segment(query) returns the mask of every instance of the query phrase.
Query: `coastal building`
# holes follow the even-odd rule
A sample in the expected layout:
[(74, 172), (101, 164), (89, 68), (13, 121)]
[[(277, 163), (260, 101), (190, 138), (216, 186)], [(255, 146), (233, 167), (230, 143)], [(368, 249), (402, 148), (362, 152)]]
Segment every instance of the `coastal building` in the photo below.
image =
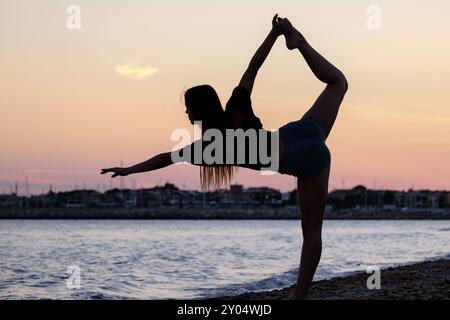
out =
[(281, 192), (278, 190), (272, 188), (266, 187), (252, 187), (254, 188), (249, 188), (245, 189), (244, 193), (245, 195), (245, 199), (249, 202), (259, 203), (263, 204), (274, 203), (281, 201)]
[(244, 190), (243, 185), (235, 184), (231, 185), (230, 184), (230, 189), (229, 191), (230, 195), (230, 199), (235, 202), (238, 202), (243, 200), (244, 198)]
[[(14, 193), (0, 195), (0, 207), (7, 208), (25, 208), (68, 207), (72, 208), (91, 207), (142, 208), (171, 207), (188, 208), (201, 207), (205, 208), (209, 207), (224, 208), (260, 206), (297, 206), (297, 196), (296, 189), (290, 192), (282, 193), (277, 189), (266, 187), (253, 187), (247, 188), (239, 184), (232, 184), (229, 188), (203, 192), (195, 190), (181, 190), (171, 183), (164, 184), (166, 185), (143, 189), (122, 189), (114, 188), (101, 193), (95, 190), (75, 190), (56, 193), (50, 190), (47, 194), (24, 196), (19, 196)], [(450, 191), (415, 190), (411, 189), (407, 191), (383, 190), (371, 190), (362, 185), (358, 185), (351, 189), (335, 189), (329, 193), (327, 203), (327, 211), (378, 212), (438, 210), (450, 210)]]

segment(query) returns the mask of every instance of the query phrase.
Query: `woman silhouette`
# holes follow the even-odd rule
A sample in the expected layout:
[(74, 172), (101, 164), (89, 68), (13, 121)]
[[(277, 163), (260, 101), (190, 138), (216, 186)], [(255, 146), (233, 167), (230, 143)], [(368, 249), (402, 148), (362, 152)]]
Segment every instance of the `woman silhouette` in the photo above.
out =
[[(328, 189), (331, 159), (330, 153), (325, 143), (337, 116), (340, 105), (348, 88), (347, 81), (343, 73), (313, 49), (300, 32), (292, 26), (288, 19), (283, 19), (275, 15), (272, 20), (272, 29), (251, 60), (238, 85), (234, 90), (224, 111), (217, 94), (211, 86), (203, 85), (188, 89), (184, 95), (187, 114), (191, 122), (202, 121), (202, 133), (211, 128), (223, 132), (227, 129), (252, 129), (263, 130), (261, 122), (253, 113), (250, 96), (257, 73), (268, 55), (277, 38), (281, 35), (285, 36), (286, 45), (289, 50), (298, 49), (315, 76), (326, 84), (325, 88), (307, 112), (298, 120), (289, 123), (278, 129), (279, 145), (277, 156), (280, 164), (278, 173), (297, 176), (297, 193), (300, 211), (303, 242), (297, 283), (291, 297), (295, 299), (306, 299), (311, 282), (320, 259), (322, 248), (322, 225)], [(200, 176), (202, 188), (217, 187), (230, 181), (236, 167), (243, 167), (259, 170), (264, 166), (259, 162), (250, 164), (247, 155), (245, 163), (233, 163), (233, 165), (198, 163), (189, 161), (194, 164), (200, 164)], [(118, 167), (102, 169), (101, 174), (112, 172), (114, 177), (155, 170), (173, 164), (173, 152), (166, 152), (155, 156), (148, 160), (127, 168)], [(188, 149), (184, 148), (179, 150), (180, 155)], [(245, 152), (249, 150), (246, 145)], [(194, 144), (187, 146), (192, 148)]]

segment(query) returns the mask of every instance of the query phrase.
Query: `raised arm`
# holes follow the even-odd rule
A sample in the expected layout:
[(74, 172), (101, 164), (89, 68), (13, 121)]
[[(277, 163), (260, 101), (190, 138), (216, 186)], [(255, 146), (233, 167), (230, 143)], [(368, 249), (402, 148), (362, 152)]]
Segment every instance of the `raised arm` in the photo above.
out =
[(283, 34), (283, 26), (286, 22), (285, 19), (279, 18), (277, 13), (273, 18), (272, 23), (272, 28), (267, 36), (252, 58), (249, 64), (240, 81), (239, 85), (245, 87), (251, 94), (256, 76), (260, 68), (264, 62), (272, 48), (276, 40), (279, 36)]
[(101, 174), (104, 174), (108, 172), (113, 172), (114, 174), (110, 177), (122, 176), (126, 176), (130, 174), (151, 171), (159, 169), (173, 164), (171, 157), (171, 152), (166, 152), (157, 155), (145, 161), (132, 166), (123, 168), (121, 167), (115, 167), (111, 168), (101, 169), (102, 170)]

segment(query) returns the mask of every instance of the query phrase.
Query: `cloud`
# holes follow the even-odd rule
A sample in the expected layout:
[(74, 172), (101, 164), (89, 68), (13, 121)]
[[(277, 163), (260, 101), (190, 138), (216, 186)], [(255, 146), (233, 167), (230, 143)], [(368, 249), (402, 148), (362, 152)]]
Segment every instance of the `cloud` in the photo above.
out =
[(127, 77), (141, 80), (151, 76), (157, 73), (159, 73), (159, 70), (153, 67), (140, 65), (138, 62), (133, 61), (133, 62), (128, 63), (123, 65), (119, 65), (115, 67), (115, 72), (116, 70), (117, 74), (122, 75)]

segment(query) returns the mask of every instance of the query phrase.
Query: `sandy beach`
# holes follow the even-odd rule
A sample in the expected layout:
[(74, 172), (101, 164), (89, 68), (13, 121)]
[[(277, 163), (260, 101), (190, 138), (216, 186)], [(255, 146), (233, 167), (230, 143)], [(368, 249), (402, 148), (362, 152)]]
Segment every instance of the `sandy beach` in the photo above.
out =
[[(411, 300), (450, 299), (450, 259), (439, 259), (441, 260), (430, 261), (385, 269), (381, 269), (381, 289), (369, 290), (366, 285), (367, 278), (371, 275), (362, 272), (353, 275), (314, 282), (312, 285), (309, 299), (316, 300), (337, 300), (341, 299), (350, 300)], [(222, 297), (218, 299), (261, 300), (288, 300), (294, 286), (283, 289), (256, 293), (251, 292), (233, 297)]]

